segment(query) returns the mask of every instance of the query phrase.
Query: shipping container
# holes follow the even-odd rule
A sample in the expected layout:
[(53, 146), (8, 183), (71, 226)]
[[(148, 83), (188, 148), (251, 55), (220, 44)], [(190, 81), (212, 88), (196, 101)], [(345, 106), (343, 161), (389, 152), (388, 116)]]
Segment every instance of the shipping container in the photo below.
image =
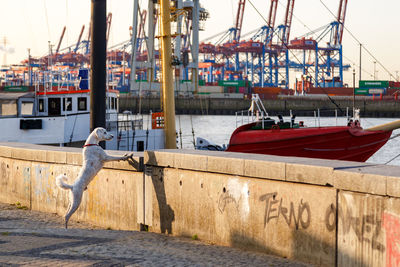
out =
[(400, 88), (400, 82), (394, 81), (390, 81), (389, 83), (389, 87), (392, 88)]
[(211, 93), (209, 94), (210, 98), (231, 98), (242, 99), (244, 98), (244, 94), (240, 93)]
[(253, 92), (259, 94), (279, 94), (281, 92), (281, 88), (279, 87), (253, 87)]
[(4, 91), (15, 92), (27, 92), (29, 88), (27, 87), (29, 86), (5, 86), (4, 89)]
[(219, 86), (199, 86), (198, 89), (198, 93), (223, 93), (224, 91), (223, 87)]
[(368, 95), (369, 93), (368, 89), (366, 88), (355, 88), (355, 94), (358, 95)]
[(388, 88), (389, 86), (389, 81), (384, 81), (368, 80), (362, 80), (360, 81), (359, 82), (359, 87), (362, 88)]
[(219, 80), (218, 83), (219, 86), (231, 87), (232, 86), (238, 87), (242, 87), (246, 86), (246, 81), (244, 80), (233, 81), (225, 80)]
[(368, 90), (368, 91), (370, 95), (377, 94), (383, 94), (383, 96), (386, 92), (385, 88), (371, 88), (369, 89)]
[(307, 94), (321, 94), (345, 96), (349, 96), (353, 95), (353, 88), (351, 87), (311, 87), (307, 92)]

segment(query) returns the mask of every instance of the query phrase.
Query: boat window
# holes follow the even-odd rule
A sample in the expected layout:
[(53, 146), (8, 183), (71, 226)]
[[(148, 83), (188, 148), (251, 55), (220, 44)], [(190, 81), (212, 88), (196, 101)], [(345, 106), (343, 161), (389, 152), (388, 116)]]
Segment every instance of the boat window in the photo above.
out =
[(3, 116), (17, 116), (17, 104), (15, 100), (0, 100), (0, 115)]
[(144, 141), (137, 141), (137, 151), (139, 152), (144, 151)]
[(21, 104), (21, 115), (26, 116), (32, 116), (34, 111), (34, 103), (32, 102), (23, 101)]
[(44, 99), (39, 99), (38, 106), (38, 108), (39, 112), (45, 112), (45, 108)]
[(61, 98), (48, 98), (48, 106), (49, 104), (48, 111), (49, 115), (61, 115)]
[(63, 103), (63, 111), (72, 111), (72, 99), (71, 97), (68, 97), (63, 99), (64, 100)]
[(111, 97), (111, 109), (116, 109), (115, 104), (115, 98), (113, 97)]
[(85, 97), (78, 97), (78, 110), (81, 111), (86, 111), (87, 109), (87, 98)]

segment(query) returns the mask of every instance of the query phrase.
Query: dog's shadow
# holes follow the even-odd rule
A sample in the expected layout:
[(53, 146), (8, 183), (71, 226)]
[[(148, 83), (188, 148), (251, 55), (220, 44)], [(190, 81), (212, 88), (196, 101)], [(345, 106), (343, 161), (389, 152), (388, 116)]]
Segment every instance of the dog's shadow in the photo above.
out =
[(127, 161), (134, 169), (135, 167), (135, 170), (139, 172), (143, 172), (144, 170), (144, 159), (143, 157), (139, 157), (139, 160), (136, 160), (132, 157), (130, 157)]

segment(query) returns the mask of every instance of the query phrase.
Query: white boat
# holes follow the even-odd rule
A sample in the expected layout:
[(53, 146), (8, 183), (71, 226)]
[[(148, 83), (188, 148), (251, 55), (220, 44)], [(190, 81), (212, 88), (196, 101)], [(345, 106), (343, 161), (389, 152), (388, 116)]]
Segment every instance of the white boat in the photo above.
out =
[[(73, 84), (52, 80), (52, 83), (38, 83), (33, 86), (5, 86), (0, 91), (0, 126), (2, 130), (0, 136), (0, 142), (20, 142), (36, 144), (45, 144), (63, 146), (81, 146), (90, 133), (90, 90), (83, 88), (81, 82)], [(106, 128), (116, 137), (111, 141), (106, 143), (106, 149), (135, 151), (152, 150), (164, 148), (164, 136), (163, 129), (143, 129), (143, 118), (137, 118), (129, 114), (122, 115), (118, 113), (119, 106), (118, 91), (112, 90), (107, 90)]]

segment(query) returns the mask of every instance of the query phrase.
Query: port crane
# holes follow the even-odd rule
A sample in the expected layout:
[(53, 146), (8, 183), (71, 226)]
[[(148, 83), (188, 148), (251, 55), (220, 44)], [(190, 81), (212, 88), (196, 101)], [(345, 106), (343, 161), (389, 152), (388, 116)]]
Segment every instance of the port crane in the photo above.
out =
[[(297, 68), (302, 71), (302, 77), (307, 79), (312, 78), (313, 86), (318, 87), (343, 87), (343, 71), (349, 69), (351, 65), (343, 65), (343, 48), (342, 43), (345, 19), (348, 0), (339, 0), (339, 4), (337, 16), (334, 21), (313, 31), (296, 38), (291, 41), (289, 47), (293, 52), (298, 51), (302, 53), (303, 62)], [(307, 92), (307, 88), (300, 87), (302, 91)], [(314, 38), (310, 38), (311, 34), (318, 36)]]

